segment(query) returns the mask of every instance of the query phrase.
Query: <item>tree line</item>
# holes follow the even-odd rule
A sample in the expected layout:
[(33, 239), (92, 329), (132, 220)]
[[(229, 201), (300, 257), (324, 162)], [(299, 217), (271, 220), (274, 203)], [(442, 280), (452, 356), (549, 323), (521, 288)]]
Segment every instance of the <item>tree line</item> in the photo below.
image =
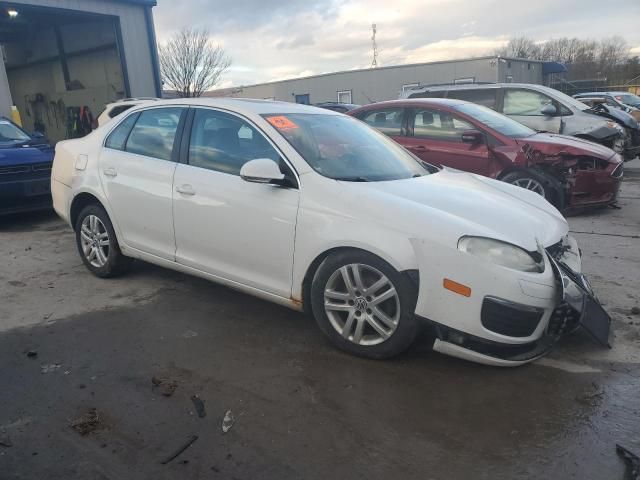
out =
[(640, 58), (636, 55), (631, 55), (629, 45), (625, 39), (619, 36), (595, 40), (563, 37), (542, 42), (535, 41), (523, 36), (511, 38), (506, 45), (493, 52), (498, 55), (508, 57), (527, 58), (544, 61), (555, 61), (565, 64), (568, 69), (566, 80), (588, 80), (601, 81), (608, 85), (640, 84)]

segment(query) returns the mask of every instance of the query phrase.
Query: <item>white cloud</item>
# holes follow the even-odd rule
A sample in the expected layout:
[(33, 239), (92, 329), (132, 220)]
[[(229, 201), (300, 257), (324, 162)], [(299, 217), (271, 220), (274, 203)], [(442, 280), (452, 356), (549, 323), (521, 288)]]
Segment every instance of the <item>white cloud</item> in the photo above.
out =
[(640, 10), (639, 0), (619, 0), (615, 9), (608, 10), (605, 22), (601, 17), (601, 0), (538, 0), (534, 2), (515, 2), (511, 0), (392, 0), (183, 0), (179, 1), (161, 0), (154, 10), (159, 41), (184, 26), (207, 28), (212, 32), (214, 42), (220, 44), (233, 59), (233, 66), (224, 76), (223, 85), (248, 85), (266, 81), (370, 66), (372, 56), (371, 24), (376, 23), (380, 65), (388, 65), (450, 59), (487, 54), (504, 44), (510, 36), (525, 35), (541, 42), (553, 37), (570, 36), (597, 38), (623, 34), (634, 48), (635, 54), (640, 54), (640, 31), (637, 27)]

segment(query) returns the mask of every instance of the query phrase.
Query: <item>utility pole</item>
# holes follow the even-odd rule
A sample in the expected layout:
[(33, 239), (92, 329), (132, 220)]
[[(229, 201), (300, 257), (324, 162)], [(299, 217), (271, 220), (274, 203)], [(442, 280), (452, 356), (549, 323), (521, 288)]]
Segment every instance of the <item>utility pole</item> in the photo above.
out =
[(371, 68), (376, 68), (377, 66), (377, 59), (378, 53), (376, 39), (376, 34), (377, 30), (375, 22), (373, 25), (372, 23), (372, 35), (371, 40), (372, 38), (373, 57), (371, 65)]

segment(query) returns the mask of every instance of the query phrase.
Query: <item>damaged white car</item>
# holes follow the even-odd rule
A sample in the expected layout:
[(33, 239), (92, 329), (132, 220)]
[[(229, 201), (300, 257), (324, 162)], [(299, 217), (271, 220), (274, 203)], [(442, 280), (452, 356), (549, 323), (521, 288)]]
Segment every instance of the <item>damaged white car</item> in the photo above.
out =
[(374, 358), (394, 357), (414, 342), (421, 323), (433, 328), (435, 351), (491, 365), (519, 365), (544, 355), (561, 335), (583, 325), (603, 344), (607, 343), (610, 318), (601, 307), (581, 271), (581, 254), (562, 215), (538, 194), (481, 176), (428, 166), (388, 138), (355, 119), (326, 110), (287, 103), (240, 99), (187, 99), (156, 102), (136, 107), (84, 138), (60, 142), (57, 146), (52, 175), (52, 193), (56, 212), (75, 229), (78, 250), (87, 268), (97, 276), (108, 277), (124, 273), (135, 258), (212, 280), (277, 303), (312, 314), (323, 332), (338, 347), (353, 354)]

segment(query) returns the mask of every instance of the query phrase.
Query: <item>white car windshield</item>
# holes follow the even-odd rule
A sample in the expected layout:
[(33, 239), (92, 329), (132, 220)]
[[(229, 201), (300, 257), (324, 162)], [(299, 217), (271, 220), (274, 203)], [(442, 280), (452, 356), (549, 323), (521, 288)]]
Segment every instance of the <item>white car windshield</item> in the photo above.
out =
[(453, 107), (457, 110), (469, 116), (482, 123), (488, 127), (506, 136), (513, 138), (524, 138), (534, 135), (536, 132), (528, 127), (509, 118), (489, 108), (480, 105), (469, 103), (465, 103)]
[(405, 179), (424, 175), (430, 172), (418, 159), (390, 139), (356, 119), (341, 115), (305, 114), (264, 114), (264, 118), (290, 143), (314, 170), (322, 175), (336, 180), (355, 181), (383, 181)]
[(6, 120), (0, 120), (0, 146), (10, 146), (17, 143), (22, 143), (30, 140), (30, 136), (10, 122)]

